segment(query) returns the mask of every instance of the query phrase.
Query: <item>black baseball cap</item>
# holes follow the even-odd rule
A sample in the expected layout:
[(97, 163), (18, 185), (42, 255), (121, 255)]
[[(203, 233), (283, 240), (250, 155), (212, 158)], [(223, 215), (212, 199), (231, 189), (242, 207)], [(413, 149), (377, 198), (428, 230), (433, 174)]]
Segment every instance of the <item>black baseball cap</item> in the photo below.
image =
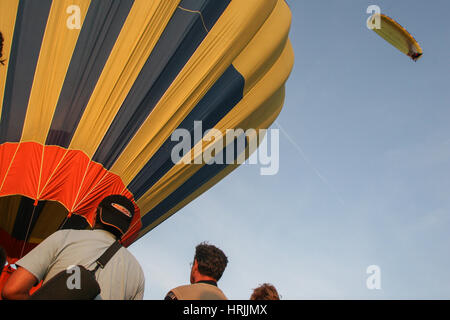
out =
[(132, 201), (126, 197), (122, 195), (110, 195), (103, 199), (100, 203), (98, 207), (103, 209), (99, 213), (100, 220), (104, 225), (112, 227), (118, 237), (122, 237), (126, 233), (130, 226), (130, 224), (135, 213), (135, 209), (134, 205)]

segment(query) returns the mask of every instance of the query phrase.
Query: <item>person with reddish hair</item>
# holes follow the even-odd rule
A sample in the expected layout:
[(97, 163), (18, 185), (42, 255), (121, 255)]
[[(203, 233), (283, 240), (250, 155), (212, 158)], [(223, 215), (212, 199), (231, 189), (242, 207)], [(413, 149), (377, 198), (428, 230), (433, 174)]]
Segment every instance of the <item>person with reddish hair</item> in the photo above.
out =
[(0, 31), (0, 63), (1, 65), (5, 65), (5, 63), (6, 59), (1, 59), (3, 56), (3, 46), (4, 38), (2, 33)]
[(250, 300), (280, 300), (279, 294), (278, 293), (276, 289), (273, 285), (268, 283), (265, 283), (259, 286), (260, 287), (255, 288), (250, 298)]

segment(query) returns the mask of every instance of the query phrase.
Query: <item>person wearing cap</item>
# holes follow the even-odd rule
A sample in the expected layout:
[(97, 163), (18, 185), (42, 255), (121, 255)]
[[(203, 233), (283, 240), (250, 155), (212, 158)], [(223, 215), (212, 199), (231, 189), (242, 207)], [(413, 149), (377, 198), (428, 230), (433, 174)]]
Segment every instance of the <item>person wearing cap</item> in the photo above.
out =
[[(95, 269), (97, 259), (117, 240), (123, 236), (129, 228), (135, 211), (134, 203), (123, 195), (112, 195), (103, 199), (97, 209), (96, 220), (92, 230), (60, 230), (52, 234), (20, 260), (16, 262), (18, 269), (10, 277), (3, 288), (2, 295), (5, 299), (28, 299), (30, 289), (43, 279), (43, 284), (57, 274), (71, 266), (81, 265), (90, 270)], [(96, 279), (100, 286), (101, 292), (97, 299), (110, 300), (139, 300), (143, 299), (145, 281), (143, 272), (137, 260), (126, 248), (122, 247), (112, 257), (104, 268), (100, 268), (95, 272)]]
[(190, 278), (190, 285), (185, 285), (174, 288), (166, 295), (165, 300), (227, 300), (227, 298), (220, 288), (218, 288), (217, 283), (222, 276), (228, 262), (226, 255), (218, 248), (205, 242), (203, 242), (196, 246), (196, 250), (194, 260), (192, 264)]

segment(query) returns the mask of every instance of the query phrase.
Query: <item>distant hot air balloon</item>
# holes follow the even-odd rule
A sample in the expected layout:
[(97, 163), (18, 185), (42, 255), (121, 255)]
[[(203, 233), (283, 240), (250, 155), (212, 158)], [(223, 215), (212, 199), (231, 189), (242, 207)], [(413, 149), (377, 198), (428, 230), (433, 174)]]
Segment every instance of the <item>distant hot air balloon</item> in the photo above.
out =
[[(181, 127), (193, 133), (195, 121), (202, 121), (202, 132), (212, 128), (225, 132), (228, 128), (268, 128), (278, 116), (284, 101), (284, 85), (293, 66), (294, 56), (288, 36), (291, 14), (285, 0), (101, 0), (0, 0), (0, 29), (3, 39), (0, 73), (0, 243), (10, 258), (20, 258), (52, 233), (61, 228), (86, 228), (93, 223), (96, 208), (103, 197), (113, 193), (121, 193), (133, 200), (139, 213), (122, 242), (129, 245), (211, 187), (236, 168), (238, 164), (174, 164), (171, 160), (171, 151), (177, 142), (171, 140), (172, 133)], [(201, 151), (208, 147), (194, 136), (193, 145), (201, 143)]]
[[(388, 42), (392, 45), (415, 61), (417, 61), (423, 54), (422, 49), (416, 40), (412, 36), (408, 31), (395, 21), (389, 17), (383, 14), (376, 13), (369, 18), (368, 23), (371, 27), (371, 29)], [(374, 27), (378, 25), (378, 28)]]

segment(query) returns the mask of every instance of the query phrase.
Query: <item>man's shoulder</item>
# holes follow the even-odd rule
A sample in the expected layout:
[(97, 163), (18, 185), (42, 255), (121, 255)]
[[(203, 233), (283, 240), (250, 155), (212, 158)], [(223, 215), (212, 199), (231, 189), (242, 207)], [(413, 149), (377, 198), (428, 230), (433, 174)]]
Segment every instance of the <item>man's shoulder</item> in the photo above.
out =
[(186, 285), (181, 285), (174, 288), (171, 290), (176, 290), (189, 288), (193, 286), (195, 284), (184, 284)]
[[(206, 287), (210, 287), (211, 285), (206, 283), (198, 282), (197, 283), (181, 285), (174, 288), (175, 289), (180, 289), (191, 288)], [(216, 287), (218, 286), (214, 286), (212, 287)]]
[(129, 265), (133, 266), (134, 271), (136, 276), (142, 279), (143, 281), (144, 277), (144, 273), (142, 268), (139, 262), (135, 256), (125, 247), (122, 247), (118, 252), (122, 257), (124, 260), (125, 258)]
[(58, 230), (44, 241), (49, 243), (56, 244), (62, 250), (68, 249), (77, 251), (78, 252), (95, 252), (96, 255), (113, 243), (115, 240), (114, 236), (103, 231), (103, 232), (95, 230), (82, 230), (67, 229), (63, 230)]
[(166, 299), (178, 299), (185, 300), (183, 299), (194, 300), (218, 300), (227, 299), (221, 289), (214, 285), (209, 284), (199, 282), (201, 283), (188, 284), (179, 286), (174, 288), (166, 295)]
[(113, 243), (115, 240), (115, 238), (110, 232), (99, 229), (88, 229), (82, 230), (68, 229), (66, 230), (60, 230), (54, 233), (56, 234), (59, 233), (61, 237), (65, 237), (69, 239), (77, 241), (78, 240), (99, 240), (103, 242)]
[(179, 298), (178, 296), (187, 290), (188, 290), (191, 288), (192, 284), (185, 284), (187, 285), (182, 285), (175, 287), (169, 291), (166, 295), (165, 300), (178, 300)]
[(173, 288), (168, 292), (174, 294), (177, 292), (182, 291), (183, 291), (190, 288), (193, 285), (191, 284), (184, 284), (186, 285), (181, 285)]
[(72, 236), (85, 236), (92, 233), (92, 230), (84, 230), (66, 229), (62, 229), (57, 231), (52, 234), (53, 237), (62, 237), (66, 238)]
[(194, 290), (204, 290), (212, 288), (214, 290), (219, 289), (215, 286), (212, 286), (208, 284), (200, 283), (195, 283), (193, 284), (187, 284), (178, 286), (172, 289), (171, 291), (175, 293), (178, 292), (182, 292)]
[(54, 232), (43, 241), (42, 244), (47, 244), (54, 243), (61, 244), (67, 239), (69, 235), (71, 230), (59, 230), (55, 232)]
[(140, 265), (138, 261), (134, 255), (125, 247), (123, 246), (120, 250), (119, 252), (129, 260), (136, 264)]

